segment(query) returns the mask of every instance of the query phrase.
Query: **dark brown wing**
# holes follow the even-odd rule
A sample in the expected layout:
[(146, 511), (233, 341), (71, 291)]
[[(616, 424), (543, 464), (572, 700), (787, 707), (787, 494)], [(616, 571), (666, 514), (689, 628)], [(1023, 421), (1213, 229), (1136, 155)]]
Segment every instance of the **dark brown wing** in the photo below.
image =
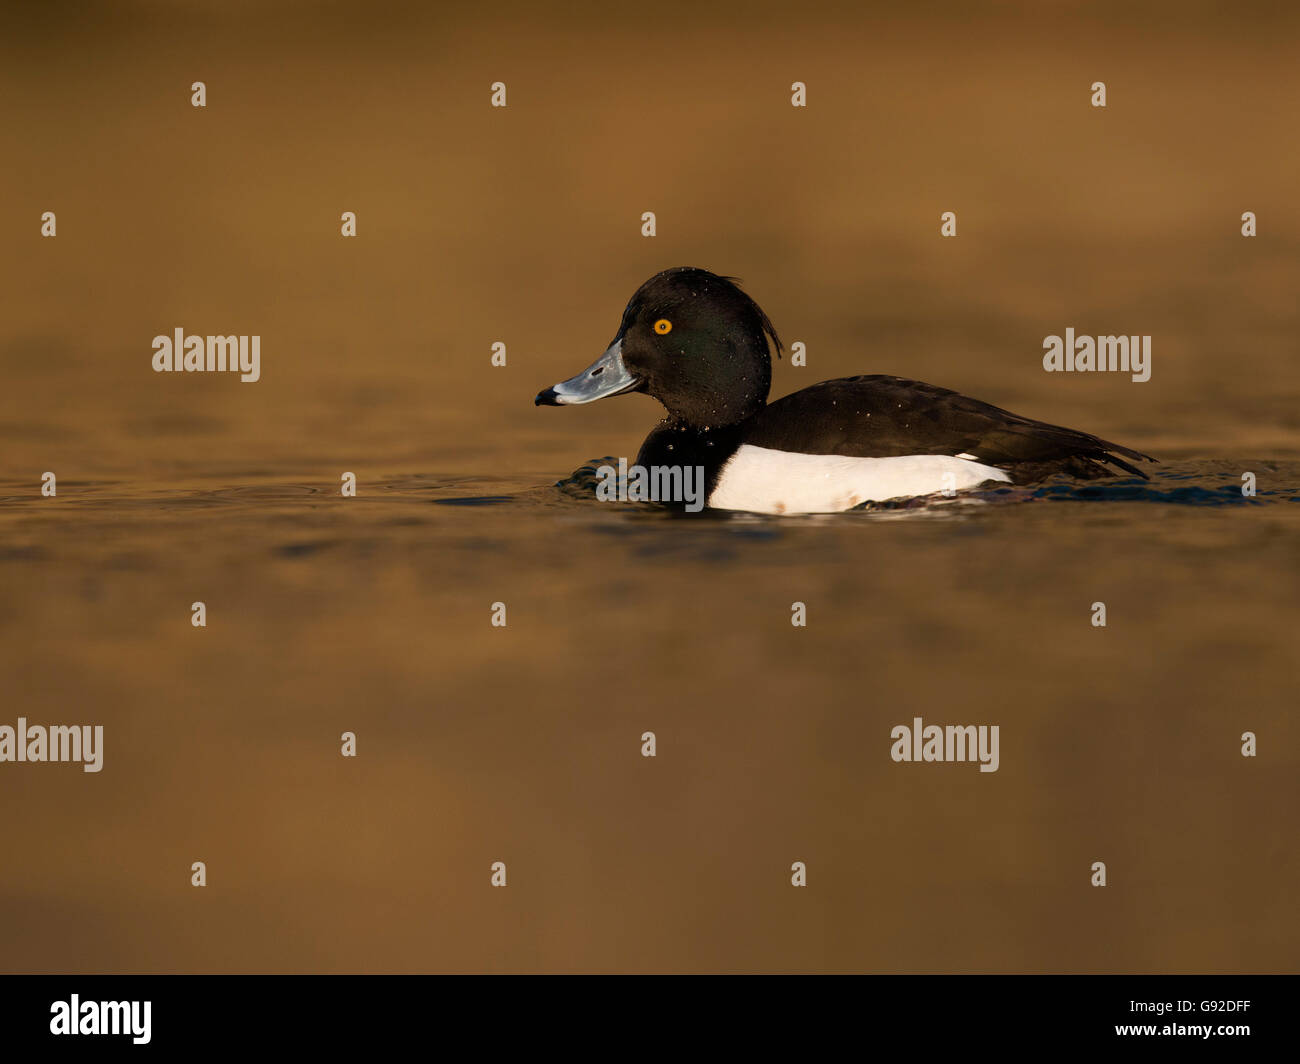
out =
[(842, 455), (854, 457), (884, 457), (919, 454), (967, 454), (993, 466), (1033, 468), (1037, 475), (1056, 468), (1079, 476), (1103, 472), (1102, 462), (1143, 477), (1147, 475), (1124, 459), (1155, 461), (1152, 457), (1086, 433), (1029, 419), (938, 386), (884, 375), (869, 375), (821, 382), (773, 402), (747, 424), (743, 443), (797, 453)]

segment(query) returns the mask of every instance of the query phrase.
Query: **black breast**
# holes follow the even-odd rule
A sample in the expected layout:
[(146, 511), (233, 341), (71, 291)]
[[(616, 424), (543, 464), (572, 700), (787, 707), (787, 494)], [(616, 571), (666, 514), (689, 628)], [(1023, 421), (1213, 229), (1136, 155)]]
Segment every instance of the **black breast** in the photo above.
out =
[(644, 467), (661, 466), (703, 467), (705, 474), (705, 498), (712, 492), (722, 468), (738, 447), (747, 422), (740, 425), (714, 429), (698, 429), (668, 420), (659, 424), (643, 443), (635, 463)]

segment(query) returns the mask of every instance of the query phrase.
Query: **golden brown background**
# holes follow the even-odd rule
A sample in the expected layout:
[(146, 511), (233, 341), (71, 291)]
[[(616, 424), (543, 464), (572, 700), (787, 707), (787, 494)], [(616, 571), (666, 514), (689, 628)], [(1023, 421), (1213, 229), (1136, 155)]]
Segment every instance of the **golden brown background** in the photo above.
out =
[[(105, 767), (0, 764), (0, 969), (7, 971), (1295, 971), (1298, 952), (1296, 569), (1300, 16), (1279, 4), (686, 4), (444, 5), (212, 3), (7, 4), (0, 39), (0, 663), (4, 722), (104, 724)], [(634, 288), (656, 270), (685, 263), (739, 276), (810, 365), (777, 364), (773, 394), (858, 371), (911, 375), (1158, 454), (1162, 473), (1142, 498), (992, 506), (987, 512), (685, 521), (565, 496), (551, 485), (593, 455), (633, 455), (659, 408), (638, 396), (575, 410), (534, 410), (531, 396), (603, 351)], [(1043, 373), (1041, 339), (1070, 325), (1082, 333), (1152, 333), (1153, 380)], [(151, 337), (175, 329), (262, 336), (262, 381), (151, 372)], [(891, 763), (889, 728), (912, 720), (1000, 724), (1002, 769)], [(358, 473), (359, 498), (337, 496), (341, 471)], [(339, 757), (341, 731), (358, 732), (360, 757)], [(1243, 470), (1260, 476), (1253, 505), (1237, 492)], [(1259, 758), (1239, 756), (1242, 731), (1259, 733)], [(791, 861), (808, 862), (809, 887), (789, 886)], [(508, 862), (510, 886), (489, 887), (492, 861)], [(58, 499), (39, 498), (43, 471), (59, 474)], [(808, 602), (809, 628), (789, 626), (793, 600)], [(508, 602), (509, 628), (488, 627), (495, 600)], [(944, 210), (958, 213), (958, 238), (938, 237)], [(1108, 602), (1109, 628), (1088, 624), (1094, 600)], [(1092, 861), (1108, 863), (1110, 886), (1089, 886)], [(358, 212), (357, 238), (339, 237), (342, 211)], [(508, 83), (508, 108), (487, 106), (495, 80)], [(1239, 236), (1243, 210), (1258, 213), (1260, 236)], [(639, 236), (643, 210), (658, 212), (659, 236)], [(1094, 80), (1108, 84), (1108, 108), (1088, 106)], [(645, 729), (658, 733), (659, 757), (639, 757)], [(39, 237), (43, 210), (57, 212), (58, 237)], [(189, 886), (192, 861), (207, 862), (209, 886)], [(794, 80), (808, 83), (808, 108), (789, 106)], [(208, 628), (190, 627), (193, 600), (207, 602)], [(194, 80), (207, 83), (207, 109), (189, 106)], [(488, 365), (496, 340), (508, 343), (508, 367)]]

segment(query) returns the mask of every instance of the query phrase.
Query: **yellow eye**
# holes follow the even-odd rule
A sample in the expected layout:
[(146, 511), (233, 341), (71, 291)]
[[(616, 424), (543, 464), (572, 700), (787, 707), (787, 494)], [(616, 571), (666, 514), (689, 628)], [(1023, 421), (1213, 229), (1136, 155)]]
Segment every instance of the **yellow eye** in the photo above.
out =
[(654, 329), (658, 334), (663, 335), (669, 333), (672, 329), (672, 323), (666, 319), (660, 319), (654, 323)]

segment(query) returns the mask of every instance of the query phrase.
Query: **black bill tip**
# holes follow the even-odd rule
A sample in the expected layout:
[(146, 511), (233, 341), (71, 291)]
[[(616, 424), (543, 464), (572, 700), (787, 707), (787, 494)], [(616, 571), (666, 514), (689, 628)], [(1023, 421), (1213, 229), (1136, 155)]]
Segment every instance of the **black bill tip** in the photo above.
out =
[(554, 387), (551, 387), (537, 394), (535, 398), (535, 406), (541, 406), (545, 405), (554, 406), (561, 405), (559, 401), (557, 393)]

